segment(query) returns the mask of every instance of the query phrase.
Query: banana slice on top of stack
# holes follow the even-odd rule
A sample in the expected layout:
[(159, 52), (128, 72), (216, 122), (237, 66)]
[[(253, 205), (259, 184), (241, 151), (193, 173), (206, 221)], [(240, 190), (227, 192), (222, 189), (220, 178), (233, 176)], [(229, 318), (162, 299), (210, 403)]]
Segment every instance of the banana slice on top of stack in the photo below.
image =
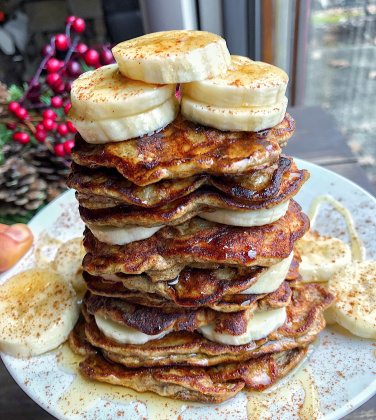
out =
[(260, 131), (274, 126), (283, 120), (287, 105), (287, 100), (285, 93), (288, 81), (288, 76), (284, 71), (270, 64), (259, 62), (255, 62), (248, 58), (239, 56), (231, 56), (231, 63), (226, 73), (218, 77), (214, 76), (202, 81), (196, 81), (182, 85), (182, 96), (181, 111), (185, 117), (201, 124), (211, 126), (221, 130), (240, 131)]
[(83, 74), (72, 84), (71, 99), (72, 106), (69, 112), (69, 118), (86, 141), (90, 143), (103, 143), (125, 140), (152, 132), (168, 124), (174, 120), (178, 111), (178, 102), (175, 96), (175, 86), (150, 84), (130, 79), (121, 74), (117, 65), (113, 64)]
[(174, 120), (179, 110), (179, 104), (175, 94), (175, 84), (195, 80), (200, 80), (225, 73), (231, 60), (224, 39), (216, 35), (198, 31), (171, 31), (147, 35), (118, 44), (112, 51), (118, 64), (109, 65), (83, 74), (74, 82), (71, 92), (71, 100), (72, 106), (69, 113), (69, 118), (87, 143), (102, 143), (122, 141), (147, 134), (163, 128)]
[(200, 80), (224, 74), (231, 61), (225, 40), (219, 36), (205, 31), (181, 30), (177, 31), (167, 31), (148, 34), (141, 37), (126, 41), (119, 44), (112, 49), (113, 54), (122, 74), (133, 79), (151, 83), (183, 83)]

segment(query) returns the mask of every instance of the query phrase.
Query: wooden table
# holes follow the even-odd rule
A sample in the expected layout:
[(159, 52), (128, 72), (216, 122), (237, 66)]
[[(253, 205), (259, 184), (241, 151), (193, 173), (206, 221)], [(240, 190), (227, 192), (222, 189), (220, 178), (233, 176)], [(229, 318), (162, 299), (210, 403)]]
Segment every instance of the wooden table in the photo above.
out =
[[(297, 128), (290, 142), (284, 150), (285, 154), (297, 157), (323, 166), (352, 180), (372, 194), (376, 196), (376, 188), (369, 180), (340, 133), (335, 127), (334, 123), (330, 116), (318, 107), (302, 108), (293, 108), (289, 110), (296, 122)], [(0, 420), (19, 420), (32, 419), (45, 420), (53, 418), (30, 399), (15, 383), (6, 370), (2, 362), (0, 362)], [(345, 417), (346, 420), (376, 419), (376, 395), (373, 398), (352, 413)]]

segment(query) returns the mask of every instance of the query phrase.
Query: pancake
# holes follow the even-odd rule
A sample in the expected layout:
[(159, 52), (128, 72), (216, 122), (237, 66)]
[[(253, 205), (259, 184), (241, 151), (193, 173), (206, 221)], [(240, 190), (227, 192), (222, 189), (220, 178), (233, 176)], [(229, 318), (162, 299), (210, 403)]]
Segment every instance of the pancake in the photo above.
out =
[(102, 349), (107, 358), (130, 367), (143, 367), (172, 365), (203, 366), (210, 366), (220, 363), (227, 363), (237, 361), (244, 361), (267, 354), (290, 349), (309, 344), (325, 326), (325, 321), (321, 313), (332, 303), (333, 296), (317, 285), (294, 286), (291, 302), (286, 308), (287, 316), (286, 322), (280, 327), (264, 338), (241, 345), (228, 345), (208, 340), (196, 331), (173, 331), (161, 338), (149, 341), (142, 345), (128, 344), (120, 344), (105, 337), (98, 328), (92, 315), (85, 312), (86, 320), (85, 331), (87, 341), (95, 347)]
[(235, 284), (226, 286), (219, 284), (221, 282), (206, 278), (204, 275), (195, 275), (195, 281), (202, 279), (203, 284), (201, 288), (194, 288), (193, 282), (189, 285), (183, 285), (177, 290), (170, 286), (165, 282), (154, 283), (147, 280), (146, 276), (133, 276), (139, 278), (141, 285), (138, 284), (137, 280), (127, 283), (127, 287), (120, 281), (108, 281), (100, 277), (92, 276), (85, 272), (84, 277), (86, 283), (89, 291), (94, 295), (124, 299), (128, 302), (141, 305), (172, 310), (180, 308), (199, 308), (205, 306), (214, 310), (225, 312), (235, 312), (243, 310), (269, 309), (286, 306), (289, 302), (291, 298), (291, 290), (288, 282), (283, 282), (281, 286), (275, 291), (271, 293), (255, 294), (237, 294), (233, 292), (238, 291), (240, 281), (230, 282)]
[(167, 331), (194, 331), (200, 327), (215, 323), (214, 331), (220, 333), (225, 333), (234, 336), (238, 336), (244, 334), (247, 329), (248, 322), (252, 319), (254, 311), (257, 309), (261, 311), (274, 309), (288, 306), (290, 302), (292, 294), (290, 289), (286, 283), (285, 285), (280, 287), (281, 293), (275, 292), (275, 299), (270, 298), (266, 295), (256, 295), (254, 298), (255, 307), (249, 310), (241, 310), (236, 312), (230, 313), (214, 311), (208, 307), (203, 307), (196, 309), (180, 307), (171, 303), (160, 307), (151, 307), (133, 303), (126, 299), (100, 296), (87, 292), (84, 299), (85, 309), (89, 314), (96, 316), (100, 315), (106, 319), (140, 332), (150, 336), (154, 336)]
[(244, 228), (229, 226), (207, 221), (196, 217), (176, 227), (166, 226), (147, 239), (130, 243), (122, 246), (105, 244), (96, 239), (87, 228), (84, 233), (84, 246), (87, 252), (83, 262), (83, 269), (93, 275), (122, 273), (131, 274), (139, 274), (153, 270), (160, 271), (170, 269), (175, 266), (190, 265), (194, 263), (211, 263), (246, 267), (257, 266), (270, 266), (279, 262), (291, 254), (294, 244), (305, 232), (309, 227), (309, 218), (302, 213), (299, 205), (291, 199), (288, 211), (285, 216), (271, 224), (257, 227)]
[[(172, 301), (179, 306), (191, 308), (196, 308), (207, 305), (215, 310), (219, 305), (222, 311), (235, 311), (249, 308), (266, 294), (236, 294), (243, 293), (258, 281), (267, 270), (267, 268), (258, 266), (242, 269), (224, 266), (216, 269), (197, 269), (190, 267), (185, 267), (176, 278), (168, 282), (164, 281), (154, 282), (147, 274), (135, 275), (128, 275), (120, 273), (116, 275), (110, 275), (105, 278), (91, 275), (85, 271), (83, 276), (88, 289), (95, 294), (103, 296), (124, 298), (133, 302), (152, 306), (160, 306), (166, 304), (165, 300)], [(296, 284), (300, 279), (298, 271), (298, 264), (295, 263), (297, 256), (295, 256), (286, 277), (289, 284)], [(278, 300), (289, 294), (288, 290), (279, 295)], [(268, 293), (268, 299), (274, 298), (276, 293)]]
[(180, 400), (217, 403), (222, 402), (234, 397), (244, 386), (255, 391), (262, 391), (268, 388), (294, 368), (302, 359), (308, 350), (305, 346), (260, 357), (247, 362), (247, 364), (239, 363), (231, 363), (208, 368), (198, 367), (162, 367), (133, 369), (111, 362), (99, 354), (91, 355), (79, 364), (82, 374), (89, 378), (103, 382), (128, 387), (140, 392), (152, 391), (162, 396)]
[[(221, 268), (231, 267), (236, 269), (237, 274), (241, 276), (247, 275), (249, 267), (237, 266), (229, 266), (211, 262), (190, 262), (189, 264), (179, 263), (175, 264), (170, 267), (163, 270), (148, 270), (144, 273), (154, 282), (165, 281), (173, 281), (186, 266), (193, 268), (197, 268), (205, 270), (213, 270)], [(301, 282), (301, 277), (298, 270), (299, 264), (301, 261), (300, 256), (295, 247), (294, 249), (294, 257), (291, 268), (286, 277), (289, 281), (293, 280), (297, 282)], [(123, 273), (116, 273), (116, 275), (122, 277), (128, 275)], [(114, 274), (109, 275), (113, 276)]]
[[(299, 171), (293, 163), (290, 169), (283, 174), (277, 194), (273, 197), (259, 201), (249, 199), (245, 193), (245, 199), (239, 198), (235, 198), (217, 190), (203, 187), (183, 197), (164, 205), (152, 209), (126, 205), (126, 206), (105, 207), (100, 209), (89, 209), (80, 205), (79, 209), (81, 218), (85, 223), (103, 226), (114, 226), (118, 227), (135, 226), (151, 227), (165, 225), (175, 225), (183, 223), (191, 218), (204, 212), (211, 212), (220, 209), (243, 211), (256, 211), (273, 208), (286, 202), (296, 195), (309, 176), (308, 172), (304, 170)], [(236, 185), (232, 189), (237, 190)]]
[(247, 175), (229, 175), (225, 177), (216, 177), (204, 174), (180, 179), (165, 180), (142, 187), (136, 185), (126, 179), (114, 169), (92, 169), (72, 163), (72, 171), (69, 176), (67, 182), (68, 187), (77, 189), (77, 197), (81, 206), (93, 209), (111, 207), (122, 205), (134, 205), (146, 208), (152, 208), (164, 205), (185, 196), (201, 187), (212, 187), (236, 198), (245, 198), (259, 201), (273, 197), (278, 193), (283, 173), (290, 168), (292, 159), (281, 157), (276, 163), (262, 170), (255, 171)]
[(119, 205), (134, 205), (147, 208), (152, 208), (166, 204), (187, 195), (201, 187), (212, 187), (234, 198), (256, 201), (267, 200), (274, 197), (278, 194), (284, 173), (289, 170), (293, 162), (292, 158), (281, 156), (278, 162), (262, 170), (255, 171), (247, 175), (229, 175), (222, 177), (216, 177), (209, 175), (201, 175), (180, 179), (165, 180), (142, 187), (136, 185), (127, 180), (114, 169), (92, 169), (72, 163), (72, 170), (67, 181), (68, 186), (77, 190), (77, 197), (81, 206), (94, 209), (99, 208), (113, 207)]
[(82, 313), (80, 313), (79, 318), (76, 324), (70, 333), (68, 339), (69, 345), (72, 351), (76, 354), (82, 356), (86, 356), (97, 353), (97, 349), (90, 344), (86, 339), (85, 330), (85, 325), (86, 321)]
[(152, 134), (122, 142), (97, 145), (86, 143), (79, 134), (76, 135), (75, 146), (72, 150), (72, 158), (77, 164), (91, 168), (105, 167), (117, 169), (125, 178), (139, 186), (143, 186), (157, 182), (163, 179), (185, 178), (204, 173), (213, 175), (234, 174), (244, 174), (270, 166), (278, 160), (281, 150), (291, 136), (295, 128), (295, 123), (287, 113), (284, 120), (273, 128), (259, 132), (234, 132), (217, 130), (209, 127), (205, 127), (186, 120), (180, 115), (170, 124), (158, 132)]

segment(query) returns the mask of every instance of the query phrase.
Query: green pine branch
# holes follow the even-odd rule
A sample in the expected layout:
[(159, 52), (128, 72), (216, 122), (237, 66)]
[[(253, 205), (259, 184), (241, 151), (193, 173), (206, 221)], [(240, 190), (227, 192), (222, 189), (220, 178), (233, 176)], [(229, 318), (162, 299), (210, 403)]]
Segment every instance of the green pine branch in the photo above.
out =
[[(13, 84), (9, 87), (8, 92), (10, 96), (9, 99), (10, 102), (14, 101), (18, 102), (22, 97), (24, 93), (25, 89), (25, 83), (23, 87), (21, 87)], [(27, 89), (27, 85), (26, 83), (26, 87)]]

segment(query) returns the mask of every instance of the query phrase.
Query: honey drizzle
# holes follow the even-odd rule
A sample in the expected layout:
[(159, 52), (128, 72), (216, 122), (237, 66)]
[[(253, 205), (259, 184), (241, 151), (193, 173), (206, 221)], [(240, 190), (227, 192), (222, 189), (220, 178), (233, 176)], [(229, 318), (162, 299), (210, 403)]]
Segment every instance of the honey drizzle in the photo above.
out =
[[(182, 412), (188, 408), (187, 403), (182, 401), (174, 400), (149, 392), (139, 393), (131, 389), (90, 380), (86, 378), (78, 372), (78, 365), (84, 358), (73, 353), (66, 342), (56, 353), (57, 362), (60, 369), (70, 374), (77, 375), (72, 383), (60, 398), (55, 408), (57, 412), (66, 418), (70, 418), (79, 415), (84, 415), (101, 400), (115, 402), (127, 405), (132, 404), (141, 404), (147, 407), (148, 419), (169, 420), (176, 420)], [(203, 404), (193, 404), (198, 407)], [(139, 408), (135, 407), (135, 411)]]
[[(66, 342), (56, 353), (57, 362), (60, 369), (67, 373), (77, 375), (72, 383), (60, 398), (55, 408), (58, 413), (67, 418), (85, 414), (102, 400), (105, 406), (108, 401), (127, 405), (132, 404), (140, 404), (146, 406), (148, 419), (165, 420), (174, 420), (179, 419), (181, 414), (187, 409), (192, 408), (209, 407), (205, 404), (189, 403), (188, 407), (186, 402), (166, 398), (150, 392), (140, 393), (124, 387), (88, 380), (78, 372), (78, 364), (84, 357), (75, 355)], [(289, 375), (287, 380), (283, 380), (270, 392), (259, 393), (245, 390), (244, 394), (247, 398), (247, 415), (250, 420), (264, 418), (270, 418), (276, 411), (289, 413), (295, 410), (298, 414), (298, 418), (304, 420), (318, 419), (323, 418), (319, 394), (314, 379), (313, 372), (305, 360)], [(304, 399), (298, 396), (304, 391)]]
[(359, 237), (355, 229), (353, 220), (351, 214), (348, 209), (341, 204), (339, 202), (329, 195), (321, 195), (316, 197), (312, 203), (308, 214), (312, 225), (312, 227), (314, 223), (320, 206), (323, 202), (327, 202), (333, 206), (338, 212), (342, 214), (346, 221), (348, 232), (350, 237), (351, 245), (352, 260), (364, 261), (366, 251), (363, 243)]
[[(289, 419), (292, 413), (296, 413), (298, 419), (305, 420), (320, 419), (324, 417), (321, 407), (321, 402), (311, 367), (307, 363), (303, 363), (289, 381), (285, 382), (274, 391), (261, 393), (253, 392), (247, 392), (248, 402), (247, 409), (248, 419), (253, 420), (271, 418), (276, 419), (281, 417)], [(300, 397), (301, 391), (304, 391), (304, 398)]]

